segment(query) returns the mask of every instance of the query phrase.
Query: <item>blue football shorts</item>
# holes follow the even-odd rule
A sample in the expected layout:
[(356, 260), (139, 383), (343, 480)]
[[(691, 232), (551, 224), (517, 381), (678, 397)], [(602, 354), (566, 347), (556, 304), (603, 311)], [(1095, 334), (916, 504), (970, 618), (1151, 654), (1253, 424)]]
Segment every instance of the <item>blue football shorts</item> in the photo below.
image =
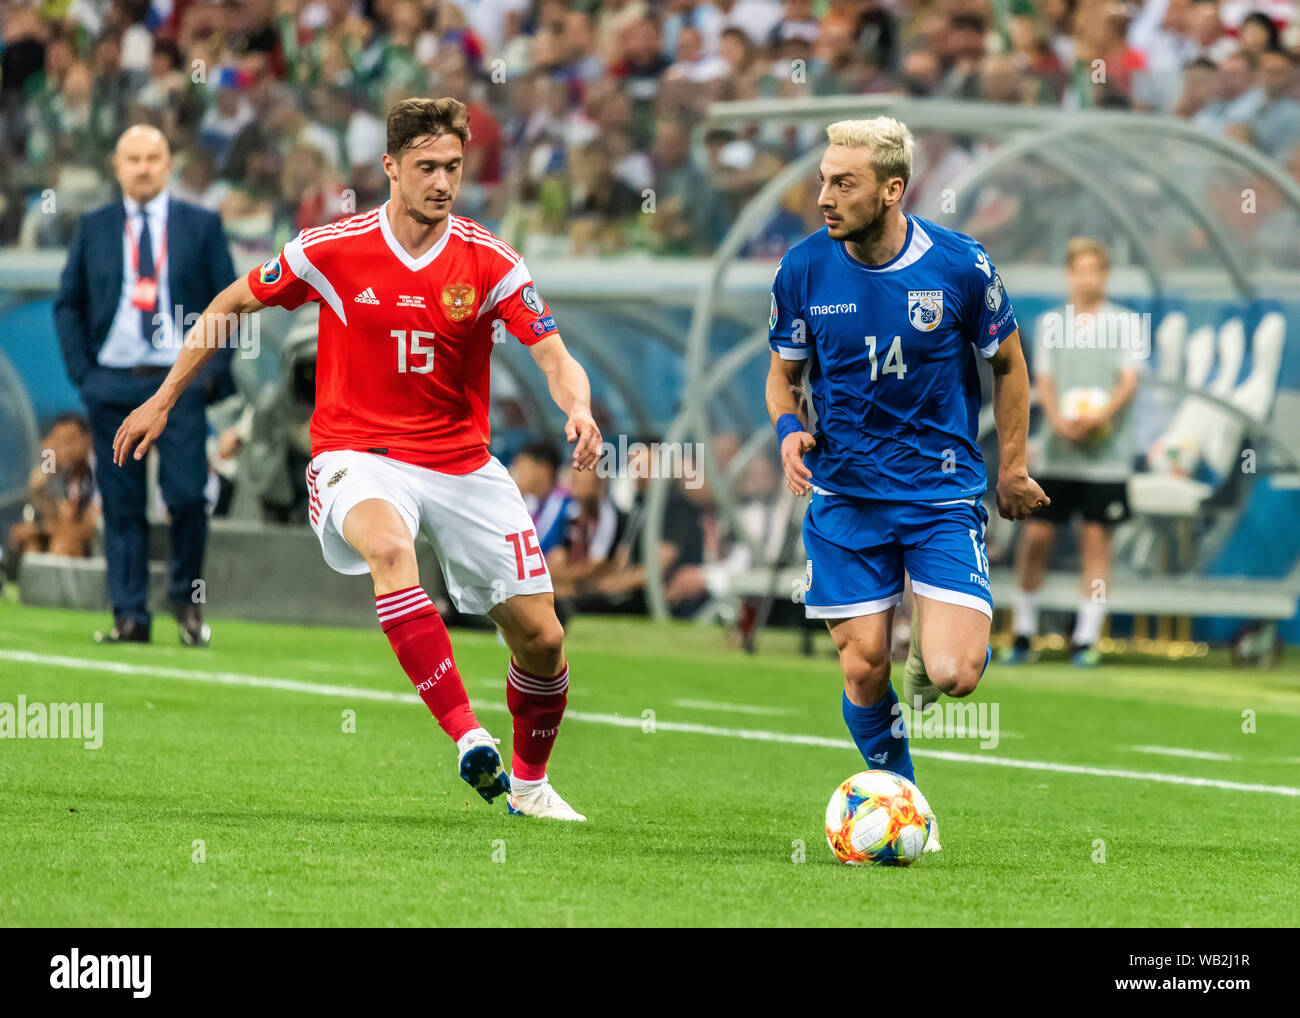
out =
[(803, 525), (803, 539), (808, 558), (805, 580), (805, 610), (808, 618), (837, 619), (868, 615), (888, 610), (903, 600), (905, 570), (917, 595), (971, 608), (993, 617), (984, 534), (989, 514), (978, 499), (939, 503), (875, 501), (828, 493), (815, 488)]

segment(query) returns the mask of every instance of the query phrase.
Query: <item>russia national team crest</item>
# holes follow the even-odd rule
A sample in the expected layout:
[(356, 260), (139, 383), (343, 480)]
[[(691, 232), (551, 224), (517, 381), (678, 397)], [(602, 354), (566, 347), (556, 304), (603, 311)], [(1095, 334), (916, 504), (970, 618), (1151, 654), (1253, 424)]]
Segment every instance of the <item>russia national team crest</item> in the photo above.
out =
[(933, 331), (941, 323), (943, 315), (943, 290), (912, 291), (908, 290), (908, 318), (915, 329), (924, 332)]
[(468, 317), (473, 311), (475, 300), (475, 291), (473, 286), (469, 284), (451, 284), (443, 288), (441, 300), (445, 312), (452, 321), (460, 321)]
[(281, 276), (281, 269), (280, 256), (278, 255), (263, 263), (260, 269), (260, 282), (265, 285), (275, 284)]

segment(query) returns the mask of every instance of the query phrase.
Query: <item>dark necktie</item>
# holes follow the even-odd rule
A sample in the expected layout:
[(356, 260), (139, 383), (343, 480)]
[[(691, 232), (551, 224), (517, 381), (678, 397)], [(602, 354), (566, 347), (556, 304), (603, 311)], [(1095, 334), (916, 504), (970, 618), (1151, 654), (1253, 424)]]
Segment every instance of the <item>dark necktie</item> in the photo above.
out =
[[(151, 236), (146, 215), (142, 209), (140, 216), (141, 220), (138, 255), (138, 278), (156, 279)], [(155, 324), (154, 320), (157, 303), (155, 294), (154, 306), (146, 310), (141, 310), (141, 328), (144, 341), (152, 347)]]

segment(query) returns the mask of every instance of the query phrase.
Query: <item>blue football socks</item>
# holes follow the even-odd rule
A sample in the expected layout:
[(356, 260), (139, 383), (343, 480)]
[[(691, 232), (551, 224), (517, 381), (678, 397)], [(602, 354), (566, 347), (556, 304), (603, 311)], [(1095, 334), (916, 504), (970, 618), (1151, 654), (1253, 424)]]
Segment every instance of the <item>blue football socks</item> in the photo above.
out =
[(870, 769), (884, 769), (914, 781), (914, 771), (909, 752), (905, 724), (897, 709), (898, 699), (891, 685), (886, 685), (886, 696), (872, 706), (859, 706), (852, 703), (846, 693), (842, 694), (842, 708), (844, 720), (855, 743)]

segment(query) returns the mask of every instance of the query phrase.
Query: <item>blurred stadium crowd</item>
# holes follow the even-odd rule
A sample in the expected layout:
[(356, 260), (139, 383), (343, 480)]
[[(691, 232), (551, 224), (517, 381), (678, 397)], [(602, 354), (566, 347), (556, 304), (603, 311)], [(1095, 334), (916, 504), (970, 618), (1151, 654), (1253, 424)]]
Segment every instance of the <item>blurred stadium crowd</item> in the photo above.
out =
[[(786, 162), (819, 140), (812, 126), (707, 131), (697, 157), (689, 144), (710, 101), (881, 92), (1063, 108), (1115, 107), (1158, 112), (1255, 146), (1300, 176), (1300, 17), (1289, 0), (722, 0), (704, 4), (683, 0), (226, 0), (4, 0), (0, 82), (0, 245), (66, 246), (79, 214), (111, 196), (109, 155), (124, 126), (141, 121), (163, 128), (175, 152), (174, 194), (220, 212), (236, 249), (258, 257), (297, 233), (383, 201), (384, 112), (393, 100), (414, 94), (453, 94), (469, 103), (473, 135), (458, 211), (487, 223), (535, 256), (648, 250), (661, 255), (710, 253), (747, 199)], [(744, 253), (774, 256), (818, 225), (815, 187), (797, 186)], [(962, 146), (921, 141), (909, 201), (916, 202), (972, 157)]]
[[(780, 169), (823, 140), (818, 125), (770, 122), (732, 130), (707, 125), (704, 112), (714, 101), (878, 93), (1060, 109), (1115, 108), (1156, 113), (1255, 148), (1300, 182), (1300, 5), (1282, 0), (789, 0), (460, 0), (0, 0), (0, 247), (67, 248), (81, 214), (114, 198), (113, 147), (128, 124), (150, 123), (164, 132), (174, 154), (170, 194), (219, 213), (241, 270), (305, 230), (375, 206), (389, 195), (381, 166), (388, 106), (409, 95), (453, 95), (468, 103), (473, 134), (456, 211), (482, 221), (535, 259), (641, 251), (662, 256), (711, 254), (748, 200)], [(645, 611), (647, 573), (641, 554), (649, 472), (609, 478), (564, 470), (558, 448), (535, 441), (510, 458), (511, 471), (529, 504), (560, 598), (570, 610)], [(775, 561), (785, 544), (788, 510), (772, 462), (759, 455), (737, 481), (738, 517), (750, 541), (726, 536), (709, 482), (674, 484), (659, 551), (667, 602), (681, 616), (725, 600), (735, 578), (753, 568), (753, 548)], [(208, 408), (209, 512), (288, 523), (305, 517), (306, 417), (262, 422), (245, 395)], [(33, 469), (23, 520), (7, 530), (1, 561), (9, 575), (26, 552), (84, 557), (97, 549), (100, 511), (86, 421), (69, 413), (49, 422), (40, 448), (59, 448), (59, 474)], [(1050, 193), (1041, 180), (1020, 186), (1021, 167), (963, 225), (1003, 257), (1069, 265), (1068, 246), (1098, 220), (1088, 195), (1032, 203), (1024, 195)], [(941, 192), (994, 140), (921, 129), (905, 205), (912, 207)], [(791, 188), (740, 255), (773, 259), (820, 225), (815, 178)], [(1270, 208), (1261, 190), (1261, 216), (1223, 216), (1269, 264), (1300, 265), (1294, 213)], [(1173, 224), (1153, 197), (1152, 243), (1183, 255), (1206, 243)], [(1171, 173), (1201, 175), (1195, 195), (1236, 207), (1241, 180), (1215, 190), (1209, 169), (1170, 166)], [(1127, 511), (1115, 495), (1093, 516), (1106, 534)], [(1109, 254), (1096, 253), (1101, 290), (1073, 303), (1102, 308)], [(728, 434), (716, 439), (712, 457), (725, 469), (741, 440)], [(1094, 388), (1103, 405), (1121, 366), (1107, 363)], [(1017, 634), (1036, 629), (1037, 608), (1017, 606)], [(1135, 451), (1127, 437), (1113, 458), (1126, 477)], [(1073, 418), (1050, 428), (1080, 444)], [(1132, 386), (1108, 410), (1122, 416)]]

